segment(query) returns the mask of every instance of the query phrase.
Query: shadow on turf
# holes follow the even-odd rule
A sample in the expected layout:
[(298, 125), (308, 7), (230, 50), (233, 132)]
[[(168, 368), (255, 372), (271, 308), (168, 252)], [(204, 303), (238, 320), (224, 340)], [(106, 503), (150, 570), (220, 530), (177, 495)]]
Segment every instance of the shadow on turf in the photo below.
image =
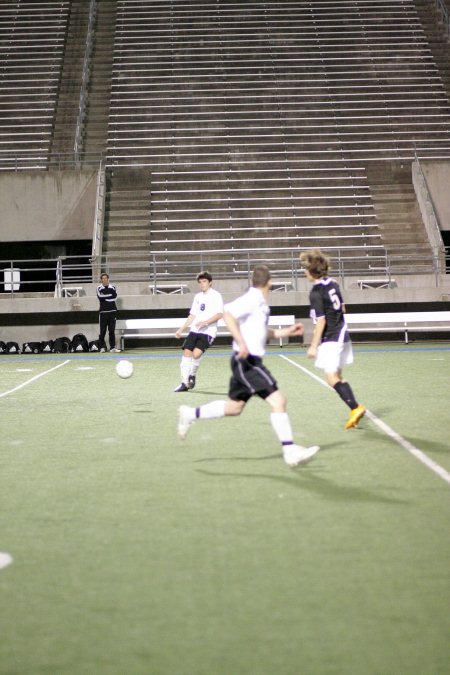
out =
[(264, 461), (273, 459), (280, 458), (280, 453), (271, 455), (247, 457), (225, 456), (211, 457), (195, 460), (195, 463), (211, 462), (220, 461), (245, 461), (243, 462), (252, 461)]
[(223, 391), (218, 391), (212, 392), (214, 391), (208, 391), (200, 390), (194, 389), (196, 390), (190, 390), (194, 393), (198, 395), (215, 396), (227, 397), (227, 392), (222, 390)]
[[(307, 464), (301, 465), (292, 471), (291, 475), (287, 477), (262, 474), (256, 474), (221, 472), (215, 472), (202, 469), (197, 469), (196, 471), (206, 476), (218, 478), (225, 477), (260, 479), (272, 481), (297, 488), (302, 491), (306, 490), (329, 501), (338, 502), (350, 501), (362, 503), (406, 504), (410, 503), (406, 500), (388, 497), (384, 497), (375, 492), (352, 486), (340, 485), (332, 481), (305, 470), (312, 468), (313, 462)], [(278, 455), (269, 458), (280, 457)], [(268, 456), (263, 459), (269, 459)]]
[[(424, 452), (432, 452), (437, 454), (448, 455), (450, 445), (443, 445), (442, 443), (431, 441), (425, 438), (417, 438), (405, 436), (405, 440)], [(384, 432), (376, 428), (363, 428), (361, 425), (356, 431), (364, 430), (365, 435), (374, 439), (383, 438), (388, 438)]]
[[(203, 457), (203, 458), (195, 460), (195, 463), (211, 462), (220, 461), (263, 461), (281, 458), (281, 454), (279, 451), (277, 454), (273, 454), (264, 456), (247, 456), (245, 457), (227, 456)], [(327, 443), (326, 448), (323, 446), (321, 446), (320, 455), (334, 447), (341, 447), (342, 444), (339, 441), (334, 443)]]
[(450, 445), (444, 445), (441, 443), (436, 442), (423, 438), (408, 438), (409, 442), (424, 452), (432, 452), (437, 454), (448, 455)]

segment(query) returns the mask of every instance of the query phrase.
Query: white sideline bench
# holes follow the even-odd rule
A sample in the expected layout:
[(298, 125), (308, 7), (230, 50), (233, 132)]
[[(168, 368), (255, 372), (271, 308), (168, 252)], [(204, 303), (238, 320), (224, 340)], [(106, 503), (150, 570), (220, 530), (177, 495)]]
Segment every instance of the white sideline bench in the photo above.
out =
[(392, 288), (397, 287), (396, 279), (386, 277), (384, 278), (371, 278), (361, 279), (357, 280), (358, 287), (362, 290), (363, 289), (377, 289)]
[(184, 294), (188, 292), (188, 285), (180, 283), (179, 284), (159, 283), (157, 284), (150, 284), (149, 287), (150, 292), (154, 295), (161, 294)]
[(349, 314), (346, 315), (346, 320), (349, 332), (367, 333), (384, 332), (403, 332), (405, 343), (408, 343), (408, 336), (409, 332), (422, 331), (450, 331), (450, 311), (431, 311), (427, 312), (408, 312)]
[(272, 284), (271, 289), (272, 292), (287, 292), (291, 290), (293, 290), (293, 285), (292, 281), (272, 280)]
[[(125, 339), (130, 338), (174, 338), (176, 330), (181, 327), (185, 319), (181, 318), (132, 319), (117, 320), (116, 325), (116, 333), (119, 337), (120, 349), (124, 348)], [(295, 315), (275, 315), (269, 317), (269, 326), (274, 329), (287, 327), (295, 323)], [(223, 320), (219, 320), (217, 336), (230, 336), (229, 332)], [(283, 338), (279, 338), (280, 348), (283, 344)]]
[(54, 297), (58, 297), (58, 293), (60, 293), (59, 297), (64, 298), (74, 298), (74, 297), (78, 298), (85, 294), (83, 286), (63, 286), (59, 289), (58, 286), (55, 286)]

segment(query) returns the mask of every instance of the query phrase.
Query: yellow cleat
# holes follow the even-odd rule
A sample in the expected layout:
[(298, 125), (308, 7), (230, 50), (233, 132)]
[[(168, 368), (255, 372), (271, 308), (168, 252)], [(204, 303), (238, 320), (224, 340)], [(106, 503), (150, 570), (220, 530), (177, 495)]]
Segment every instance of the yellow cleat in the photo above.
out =
[(365, 407), (359, 404), (355, 409), (351, 410), (349, 414), (349, 419), (345, 426), (346, 429), (355, 428), (360, 420), (364, 415), (366, 411)]

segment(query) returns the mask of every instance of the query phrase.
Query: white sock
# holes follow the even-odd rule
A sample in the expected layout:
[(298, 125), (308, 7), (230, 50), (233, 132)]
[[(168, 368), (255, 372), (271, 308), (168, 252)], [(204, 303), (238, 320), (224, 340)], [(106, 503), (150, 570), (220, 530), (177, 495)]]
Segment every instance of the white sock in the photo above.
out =
[(276, 434), (278, 439), (282, 445), (293, 444), (293, 437), (291, 425), (290, 420), (288, 415), (285, 411), (284, 413), (271, 413), (270, 418), (271, 424)]
[(199, 417), (202, 419), (209, 419), (220, 418), (225, 416), (225, 409), (226, 401), (218, 400), (202, 405), (199, 409)]
[(191, 370), (190, 374), (194, 376), (195, 376), (200, 364), (201, 359), (202, 357), (197, 358), (199, 359), (193, 358), (192, 357)]
[(187, 357), (183, 355), (181, 359), (180, 367), (181, 375), (181, 380), (184, 384), (188, 385), (188, 379), (191, 371), (191, 367), (192, 357)]

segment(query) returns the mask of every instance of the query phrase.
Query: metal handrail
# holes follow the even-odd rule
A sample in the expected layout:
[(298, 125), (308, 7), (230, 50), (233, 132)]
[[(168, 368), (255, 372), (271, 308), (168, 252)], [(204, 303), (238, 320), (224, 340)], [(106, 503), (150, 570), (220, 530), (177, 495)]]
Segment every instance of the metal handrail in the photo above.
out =
[(91, 60), (94, 38), (94, 26), (97, 7), (96, 0), (91, 0), (90, 4), (88, 25), (86, 43), (83, 65), (82, 81), (80, 90), (78, 114), (76, 126), (74, 145), (74, 154), (76, 163), (80, 163), (80, 156), (82, 145), (82, 133), (85, 119), (87, 91), (89, 82), (91, 65)]
[[(102, 250), (104, 215), (106, 192), (106, 179), (104, 163), (102, 159), (98, 170), (97, 181), (96, 199), (93, 232), (91, 261), (94, 263), (101, 257)], [(94, 275), (98, 277), (98, 273)]]
[(450, 16), (449, 11), (446, 5), (444, 0), (435, 0), (435, 6), (438, 13), (443, 24), (446, 39), (450, 42)]
[(439, 219), (423, 168), (417, 154), (412, 166), (412, 178), (423, 221), (430, 245), (436, 254), (435, 258), (436, 268), (435, 272), (437, 281), (437, 276), (441, 271), (445, 271), (445, 246), (442, 237)]

